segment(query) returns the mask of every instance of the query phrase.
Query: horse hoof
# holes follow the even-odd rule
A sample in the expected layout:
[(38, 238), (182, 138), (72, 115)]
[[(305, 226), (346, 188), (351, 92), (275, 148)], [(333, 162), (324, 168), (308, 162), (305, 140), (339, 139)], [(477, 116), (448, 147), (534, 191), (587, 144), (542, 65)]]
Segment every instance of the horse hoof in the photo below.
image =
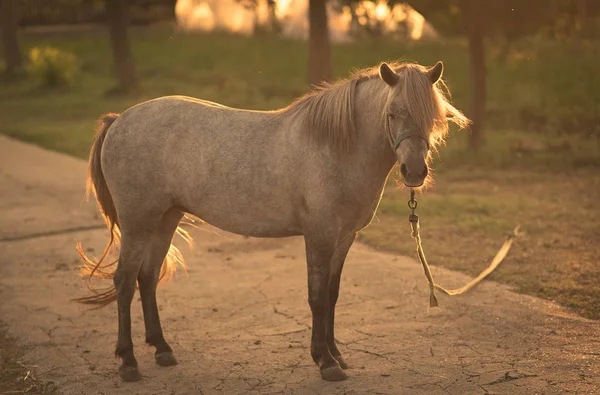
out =
[(346, 373), (340, 367), (336, 365), (337, 366), (332, 366), (327, 368), (321, 369), (320, 372), (322, 378), (327, 381), (342, 381), (347, 379), (348, 377)]
[(341, 355), (339, 356), (334, 356), (334, 357), (339, 364), (342, 369), (344, 369), (344, 370), (349, 368), (348, 364), (345, 362)]
[(172, 352), (161, 352), (163, 353), (156, 354), (155, 357), (156, 363), (161, 366), (172, 366), (177, 364), (178, 363)]
[(124, 382), (134, 382), (139, 381), (143, 378), (142, 377), (137, 367), (135, 366), (121, 366), (119, 369), (119, 374), (121, 378)]

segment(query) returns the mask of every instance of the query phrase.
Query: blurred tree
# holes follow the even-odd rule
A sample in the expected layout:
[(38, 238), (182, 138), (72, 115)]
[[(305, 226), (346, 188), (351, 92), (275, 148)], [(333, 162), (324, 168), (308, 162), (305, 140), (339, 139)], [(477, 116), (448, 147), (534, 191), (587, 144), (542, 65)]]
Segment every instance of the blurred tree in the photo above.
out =
[(0, 0), (0, 33), (2, 37), (2, 41), (4, 57), (6, 68), (6, 73), (11, 74), (17, 73), (23, 69), (23, 58), (18, 43), (17, 33), (18, 27), (18, 0)]
[(596, 38), (600, 37), (600, 1), (596, 0), (548, 0), (551, 17), (544, 27), (544, 33), (550, 37), (559, 39), (572, 37), (587, 38)]
[(521, 38), (534, 35), (553, 38), (580, 37), (600, 37), (600, 0), (487, 0), (409, 0), (410, 4), (435, 26), (443, 34), (449, 35), (464, 34), (468, 37), (470, 65), (470, 101), (468, 114), (473, 121), (469, 142), (469, 146), (476, 150), (483, 143), (485, 114), (486, 87), (485, 39), (493, 40), (502, 43), (501, 57), (505, 58), (512, 44)]
[(317, 84), (323, 81), (331, 80), (332, 74), (332, 59), (327, 17), (325, 0), (309, 0), (309, 84)]
[(469, 67), (470, 71), (469, 86), (469, 116), (472, 122), (470, 126), (469, 147), (477, 152), (483, 143), (483, 130), (485, 117), (486, 101), (486, 68), (485, 59), (484, 32), (485, 20), (480, 13), (481, 4), (476, 0), (461, 0), (459, 4), (464, 17), (467, 34), (469, 51)]
[(113, 54), (114, 64), (118, 85), (118, 90), (125, 91), (129, 91), (137, 86), (137, 82), (128, 34), (128, 22), (129, 2), (118, 0), (105, 0), (106, 11), (106, 15), (109, 26), (110, 38)]
[(470, 127), (469, 147), (474, 150), (478, 150), (484, 141), (484, 132), (486, 105), (486, 81), (485, 42), (486, 38), (502, 39), (504, 43), (504, 48), (502, 52), (506, 53), (510, 44), (519, 38), (540, 31), (541, 27), (547, 24), (552, 12), (547, 0), (534, 0), (530, 1), (514, 0), (496, 0), (484, 2), (480, 0), (411, 0), (410, 3), (427, 19), (434, 21), (440, 21), (441, 28), (450, 34), (463, 33), (468, 38), (469, 58), (469, 73), (470, 91), (468, 115), (473, 122)]
[[(281, 30), (281, 26), (276, 16), (276, 0), (234, 0), (245, 8), (254, 12), (255, 21), (254, 22), (254, 33), (279, 33)], [(261, 2), (267, 6), (267, 12), (268, 14), (266, 20), (263, 20), (259, 17), (260, 7)]]
[(246, 8), (251, 9), (256, 9), (258, 6), (258, 0), (236, 0), (236, 2), (240, 4)]

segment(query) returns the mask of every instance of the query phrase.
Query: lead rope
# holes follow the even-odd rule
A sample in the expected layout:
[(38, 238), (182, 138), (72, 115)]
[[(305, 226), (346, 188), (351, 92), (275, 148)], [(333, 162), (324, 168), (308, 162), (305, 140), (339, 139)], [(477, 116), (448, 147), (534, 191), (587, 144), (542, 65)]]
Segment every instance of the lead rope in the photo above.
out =
[(429, 307), (438, 307), (438, 302), (435, 293), (435, 288), (450, 296), (460, 295), (466, 292), (472, 288), (495, 270), (504, 259), (509, 251), (515, 238), (519, 235), (519, 226), (515, 227), (512, 233), (508, 235), (507, 239), (495, 256), (489, 266), (470, 282), (461, 288), (449, 290), (434, 282), (432, 275), (423, 250), (419, 230), (420, 230), (419, 219), (415, 212), (418, 204), (415, 198), (415, 191), (411, 188), (410, 198), (408, 205), (411, 210), (409, 217), (409, 221), (412, 229), (412, 236), (415, 240), (418, 257), (422, 265), (429, 284), (430, 294), (430, 298)]

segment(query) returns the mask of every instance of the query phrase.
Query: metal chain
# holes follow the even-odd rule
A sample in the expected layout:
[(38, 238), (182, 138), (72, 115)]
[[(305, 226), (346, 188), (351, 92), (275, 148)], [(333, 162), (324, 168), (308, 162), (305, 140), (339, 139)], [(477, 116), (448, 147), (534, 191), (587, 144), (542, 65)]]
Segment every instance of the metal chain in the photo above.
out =
[(409, 216), (409, 220), (411, 224), (412, 232), (412, 237), (415, 238), (418, 236), (419, 232), (419, 223), (418, 225), (419, 220), (418, 215), (415, 214), (415, 211), (418, 205), (418, 203), (415, 197), (415, 191), (411, 187), (410, 194), (410, 199), (408, 202), (408, 206), (411, 210), (411, 214)]

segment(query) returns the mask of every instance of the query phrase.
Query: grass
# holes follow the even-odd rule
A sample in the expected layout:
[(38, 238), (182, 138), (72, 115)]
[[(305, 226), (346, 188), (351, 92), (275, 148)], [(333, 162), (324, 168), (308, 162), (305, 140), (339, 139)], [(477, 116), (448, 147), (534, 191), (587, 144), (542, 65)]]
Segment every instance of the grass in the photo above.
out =
[[(594, 78), (600, 58), (599, 46), (584, 42), (551, 43), (545, 42), (522, 42), (515, 45), (506, 58), (500, 58), (494, 46), (488, 49), (488, 131), (484, 148), (477, 155), (466, 150), (467, 132), (454, 132), (435, 160), (436, 185), (420, 199), (419, 211), (427, 257), (434, 264), (476, 275), (501, 245), (505, 234), (519, 223), (526, 234), (516, 242), (505, 263), (490, 278), (513, 285), (517, 291), (555, 300), (590, 318), (600, 318), (599, 228), (592, 218), (600, 212), (600, 79)], [(4, 81), (0, 90), (0, 133), (86, 159), (95, 121), (101, 113), (123, 110), (143, 100), (173, 93), (194, 96), (233, 106), (257, 109), (280, 108), (306, 91), (307, 43), (266, 36), (247, 38), (223, 34), (189, 35), (174, 32), (170, 27), (132, 29), (134, 56), (142, 86), (138, 92), (125, 96), (109, 95), (114, 83), (108, 39), (103, 29), (90, 29), (75, 33), (27, 33), (22, 36), (23, 48), (50, 46), (76, 54), (80, 68), (72, 87), (49, 90), (38, 87), (32, 78)], [(466, 108), (468, 89), (468, 62), (466, 44), (460, 40), (441, 43), (401, 43), (377, 40), (333, 46), (336, 77), (347, 76), (350, 69), (375, 65), (380, 61), (402, 58), (430, 65), (441, 59), (446, 65), (445, 75), (458, 108)], [(363, 241), (377, 247), (407, 254), (414, 254), (406, 220), (406, 191), (389, 186), (376, 219), (360, 236)]]
[[(525, 171), (519, 173), (512, 171), (507, 172), (466, 169), (461, 172), (455, 170), (437, 178), (435, 187), (420, 198), (418, 210), (424, 247), (430, 263), (476, 275), (486, 267), (503, 242), (506, 234), (519, 223), (524, 233), (515, 243), (505, 262), (488, 278), (513, 285), (517, 291), (556, 301), (590, 318), (600, 319), (600, 272), (598, 265), (600, 258), (600, 226), (590, 217), (600, 211), (600, 175), (597, 171), (581, 170), (560, 174)], [(382, 249), (415, 256), (414, 243), (410, 237), (407, 206), (408, 192), (402, 189), (388, 188), (375, 220), (360, 236), (362, 241)], [(444, 285), (444, 278), (436, 278), (438, 282)]]

